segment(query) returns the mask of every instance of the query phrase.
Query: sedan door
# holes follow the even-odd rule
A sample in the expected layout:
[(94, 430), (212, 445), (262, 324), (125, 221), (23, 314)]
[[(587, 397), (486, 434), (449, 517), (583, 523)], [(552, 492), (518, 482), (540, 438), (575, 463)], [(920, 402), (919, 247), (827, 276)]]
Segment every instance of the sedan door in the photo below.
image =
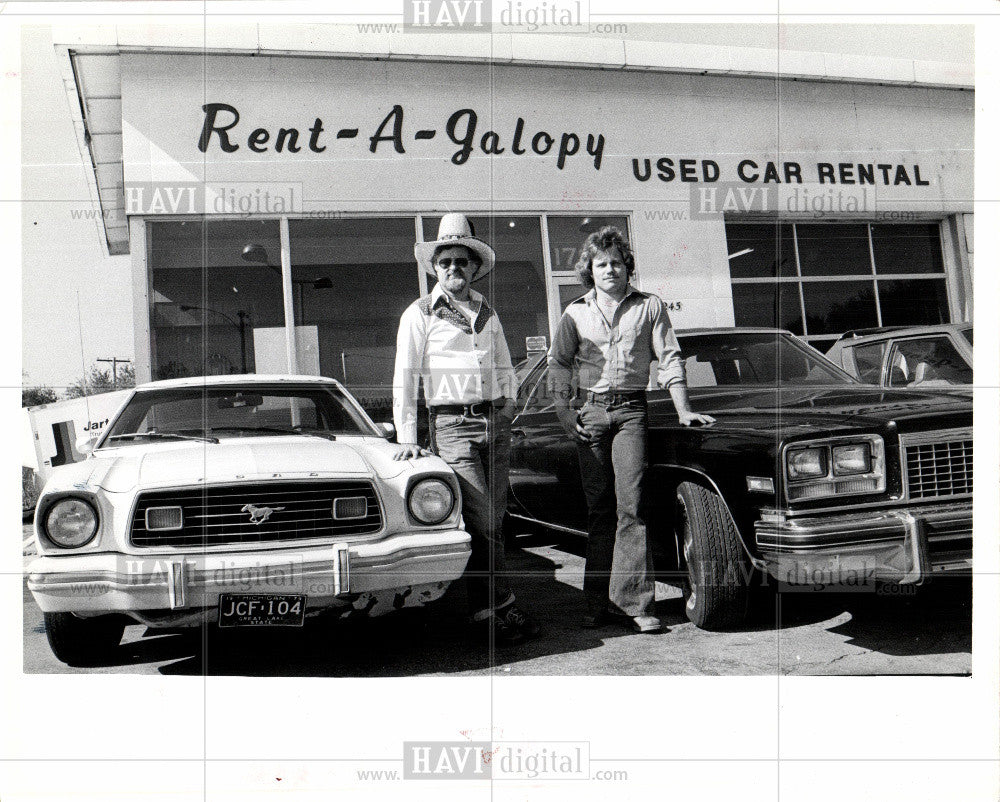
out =
[(576, 446), (560, 425), (548, 391), (547, 372), (543, 361), (522, 381), (519, 396), (520, 412), (513, 422), (510, 479), (510, 489), (515, 505), (512, 511), (550, 525), (586, 532), (587, 508), (583, 491)]

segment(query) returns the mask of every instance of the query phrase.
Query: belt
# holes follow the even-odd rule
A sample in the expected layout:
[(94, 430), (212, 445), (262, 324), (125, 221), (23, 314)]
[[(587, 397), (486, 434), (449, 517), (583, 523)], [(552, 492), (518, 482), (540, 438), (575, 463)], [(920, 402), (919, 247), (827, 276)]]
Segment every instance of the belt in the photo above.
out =
[(507, 406), (507, 400), (504, 396), (490, 401), (475, 402), (470, 404), (442, 404), (429, 406), (432, 414), (441, 414), (460, 415), (472, 417), (487, 415), (490, 411)]
[(604, 405), (618, 405), (636, 401), (646, 402), (646, 390), (637, 390), (615, 391), (611, 391), (596, 393), (591, 391), (587, 391), (586, 396), (587, 401), (591, 403), (596, 403)]

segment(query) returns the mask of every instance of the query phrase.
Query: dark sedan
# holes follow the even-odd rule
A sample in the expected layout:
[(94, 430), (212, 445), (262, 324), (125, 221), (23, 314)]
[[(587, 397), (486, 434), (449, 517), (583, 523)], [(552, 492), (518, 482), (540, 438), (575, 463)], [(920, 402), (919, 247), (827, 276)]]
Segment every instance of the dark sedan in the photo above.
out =
[[(710, 428), (682, 428), (666, 390), (649, 393), (649, 463), (647, 495), (661, 578), (684, 584), (688, 618), (703, 629), (733, 628), (745, 620), (754, 579), (766, 576), (791, 585), (873, 588), (878, 583), (919, 584), (938, 571), (971, 571), (972, 527), (972, 410), (969, 396), (888, 390), (863, 385), (802, 341), (785, 331), (745, 329), (679, 331), (693, 408), (718, 419)], [(510, 514), (549, 527), (586, 534), (586, 509), (575, 447), (559, 425), (547, 389), (544, 355), (537, 355), (519, 369), (521, 411), (514, 423)]]

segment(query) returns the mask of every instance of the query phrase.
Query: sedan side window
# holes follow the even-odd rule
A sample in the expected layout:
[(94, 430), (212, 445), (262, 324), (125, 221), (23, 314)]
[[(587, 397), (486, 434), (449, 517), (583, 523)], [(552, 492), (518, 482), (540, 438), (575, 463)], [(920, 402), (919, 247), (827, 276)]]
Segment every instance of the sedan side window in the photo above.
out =
[(943, 336), (916, 338), (899, 341), (894, 345), (891, 357), (890, 386), (915, 386), (924, 384), (935, 385), (968, 384), (972, 382), (972, 371), (947, 337)]
[(888, 343), (883, 341), (855, 347), (852, 350), (858, 377), (863, 382), (871, 384), (880, 384), (881, 376), (883, 361)]

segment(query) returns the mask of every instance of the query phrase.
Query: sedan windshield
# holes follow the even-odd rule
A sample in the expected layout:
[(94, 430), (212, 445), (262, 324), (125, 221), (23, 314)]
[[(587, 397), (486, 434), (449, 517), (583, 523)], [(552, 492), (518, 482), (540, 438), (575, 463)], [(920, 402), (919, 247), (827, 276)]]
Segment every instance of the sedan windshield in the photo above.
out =
[(714, 333), (683, 335), (680, 339), (689, 387), (708, 387), (730, 385), (787, 384), (824, 385), (854, 383), (858, 382), (809, 346), (786, 335), (777, 333)]
[(176, 440), (192, 438), (215, 442), (223, 438), (286, 434), (319, 436), (329, 438), (338, 435), (367, 435), (378, 434), (348, 399), (336, 387), (328, 386), (220, 385), (213, 386), (164, 388), (137, 392), (128, 403), (102, 442), (102, 446), (120, 445), (131, 441), (146, 442), (157, 439)]

